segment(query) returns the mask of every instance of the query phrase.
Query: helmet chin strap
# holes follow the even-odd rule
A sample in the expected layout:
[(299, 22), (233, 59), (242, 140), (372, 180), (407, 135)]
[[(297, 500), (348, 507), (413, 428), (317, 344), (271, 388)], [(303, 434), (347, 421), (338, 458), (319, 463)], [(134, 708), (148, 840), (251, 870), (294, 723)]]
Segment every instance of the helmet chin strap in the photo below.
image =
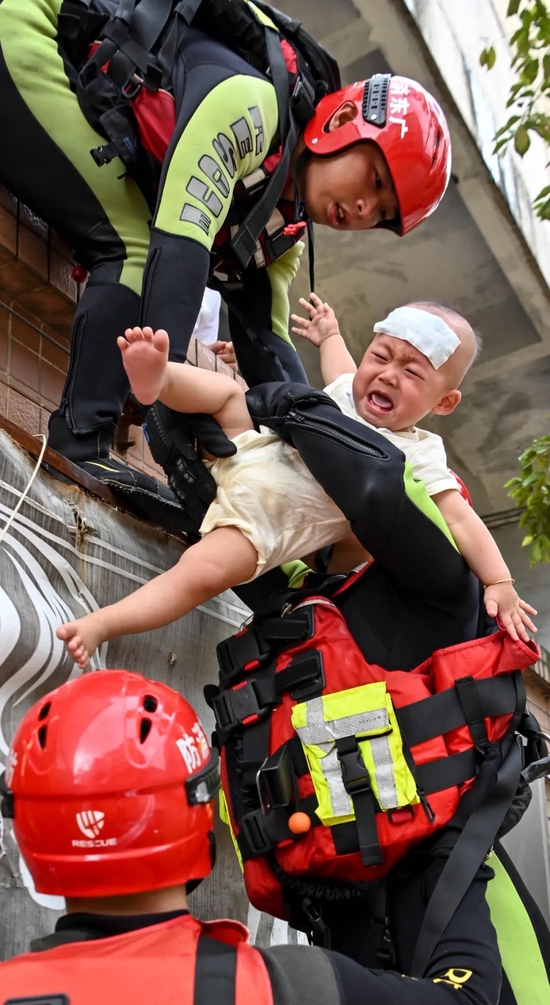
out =
[(314, 292), (315, 284), (314, 261), (314, 240), (313, 223), (308, 217), (305, 205), (300, 196), (299, 183), (299, 179), (307, 163), (313, 154), (306, 147), (297, 158), (293, 168), (292, 177), (294, 189), (294, 199), (295, 217), (296, 221), (305, 221), (307, 225), (310, 291)]

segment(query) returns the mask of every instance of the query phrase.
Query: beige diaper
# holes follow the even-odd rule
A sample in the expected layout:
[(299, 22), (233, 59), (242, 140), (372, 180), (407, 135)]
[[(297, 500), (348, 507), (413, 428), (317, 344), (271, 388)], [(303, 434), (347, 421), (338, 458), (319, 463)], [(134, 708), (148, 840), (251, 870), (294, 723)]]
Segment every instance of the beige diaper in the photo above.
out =
[(253, 545), (258, 553), (258, 564), (253, 578), (284, 563), (295, 560), (341, 539), (349, 530), (349, 523), (309, 472), (297, 451), (263, 426), (260, 432), (247, 431), (234, 438), (238, 451), (233, 457), (218, 459), (208, 465), (218, 487), (217, 496), (209, 508), (200, 529), (202, 536), (217, 528), (229, 526), (238, 528)]

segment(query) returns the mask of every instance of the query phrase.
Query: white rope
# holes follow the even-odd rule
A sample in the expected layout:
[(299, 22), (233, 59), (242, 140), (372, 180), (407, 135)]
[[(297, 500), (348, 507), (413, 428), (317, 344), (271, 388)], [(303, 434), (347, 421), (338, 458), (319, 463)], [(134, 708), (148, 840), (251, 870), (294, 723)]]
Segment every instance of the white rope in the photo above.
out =
[(35, 467), (29, 480), (14, 509), (0, 534), (0, 545), (14, 520), (33, 483), (41, 465), (47, 446), (47, 438), (42, 434), (36, 434), (36, 437), (42, 440), (42, 446)]

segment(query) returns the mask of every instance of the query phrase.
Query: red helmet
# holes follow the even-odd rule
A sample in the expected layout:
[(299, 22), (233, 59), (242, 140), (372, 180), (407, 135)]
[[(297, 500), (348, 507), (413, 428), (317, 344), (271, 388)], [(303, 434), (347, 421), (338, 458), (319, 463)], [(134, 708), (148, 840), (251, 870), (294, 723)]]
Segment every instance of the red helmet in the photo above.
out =
[(213, 799), (219, 787), (218, 753), (212, 753), (197, 714), (181, 696), (167, 686), (123, 670), (92, 672), (65, 684), (42, 699), (24, 716), (11, 745), (6, 780), (9, 790), (3, 805), (4, 815), (12, 815), (16, 840), (39, 892), (67, 897), (102, 897), (141, 892), (200, 880), (208, 875), (213, 865)]
[[(316, 155), (333, 155), (361, 141), (371, 141), (378, 145), (386, 160), (392, 179), (399, 206), (399, 220), (378, 222), (377, 226), (392, 230), (403, 236), (433, 213), (444, 195), (450, 177), (451, 151), (449, 131), (443, 112), (433, 97), (418, 83), (408, 78), (377, 73), (369, 80), (354, 83), (324, 97), (317, 106), (314, 116), (307, 124), (304, 135), (307, 148)], [(345, 102), (353, 102), (358, 110), (355, 118), (332, 131), (327, 130), (333, 116)]]

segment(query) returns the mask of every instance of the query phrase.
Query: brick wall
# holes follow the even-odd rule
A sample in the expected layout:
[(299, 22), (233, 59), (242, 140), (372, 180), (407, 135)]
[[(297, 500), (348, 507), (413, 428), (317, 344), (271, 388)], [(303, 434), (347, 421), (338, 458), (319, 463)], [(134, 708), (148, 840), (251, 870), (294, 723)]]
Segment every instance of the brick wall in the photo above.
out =
[[(46, 433), (49, 416), (59, 402), (69, 360), (69, 339), (72, 316), (81, 289), (72, 276), (74, 263), (71, 250), (59, 236), (0, 185), (0, 414), (31, 434)], [(116, 453), (134, 466), (158, 477), (164, 476), (154, 461), (139, 426), (132, 425), (130, 412), (129, 419), (122, 422), (116, 444)], [(193, 340), (189, 349), (189, 362), (207, 369), (217, 369), (235, 375), (207, 349)]]

